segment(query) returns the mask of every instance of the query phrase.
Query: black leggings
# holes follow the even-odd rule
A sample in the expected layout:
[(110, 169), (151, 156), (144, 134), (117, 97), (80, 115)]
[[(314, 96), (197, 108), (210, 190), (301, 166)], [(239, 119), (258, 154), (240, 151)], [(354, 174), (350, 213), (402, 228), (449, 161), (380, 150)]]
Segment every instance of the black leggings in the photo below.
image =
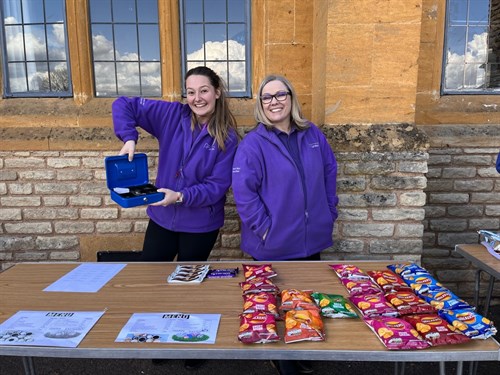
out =
[(219, 231), (218, 229), (210, 232), (199, 233), (177, 232), (168, 230), (160, 226), (150, 219), (146, 232), (143, 246), (142, 257), (142, 261), (173, 261), (177, 254), (177, 261), (206, 261), (216, 241)]

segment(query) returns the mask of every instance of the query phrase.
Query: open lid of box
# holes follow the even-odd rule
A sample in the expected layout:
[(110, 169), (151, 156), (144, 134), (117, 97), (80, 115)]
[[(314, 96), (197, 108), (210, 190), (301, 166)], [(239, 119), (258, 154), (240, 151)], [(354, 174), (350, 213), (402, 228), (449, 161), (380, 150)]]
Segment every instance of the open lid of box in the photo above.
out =
[(128, 161), (128, 155), (110, 156), (105, 158), (105, 164), (107, 184), (108, 188), (112, 189), (116, 187), (128, 187), (144, 185), (149, 183), (147, 154), (141, 153), (135, 153), (132, 161)]

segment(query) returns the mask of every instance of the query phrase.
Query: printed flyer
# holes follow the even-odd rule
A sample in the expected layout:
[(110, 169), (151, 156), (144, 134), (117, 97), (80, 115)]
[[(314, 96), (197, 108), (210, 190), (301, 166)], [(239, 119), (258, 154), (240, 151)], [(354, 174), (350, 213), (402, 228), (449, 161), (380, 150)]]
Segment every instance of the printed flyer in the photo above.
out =
[(86, 335), (104, 313), (104, 311), (96, 312), (66, 311), (19, 311), (0, 325), (0, 345), (48, 346), (65, 347), (77, 347)]
[(216, 337), (221, 315), (219, 314), (191, 314), (175, 312), (169, 312), (165, 313), (134, 313), (122, 329), (117, 337), (116, 342), (128, 342), (135, 343), (140, 342), (175, 343), (189, 343), (214, 344)]

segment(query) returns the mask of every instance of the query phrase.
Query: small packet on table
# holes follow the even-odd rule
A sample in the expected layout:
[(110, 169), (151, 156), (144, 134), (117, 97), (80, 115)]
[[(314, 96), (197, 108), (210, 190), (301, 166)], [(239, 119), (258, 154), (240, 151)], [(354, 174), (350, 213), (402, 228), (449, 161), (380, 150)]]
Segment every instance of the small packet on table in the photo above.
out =
[(250, 280), (242, 282), (239, 284), (244, 294), (257, 293), (262, 292), (275, 293), (275, 294), (279, 293), (279, 289), (270, 279), (263, 277), (257, 277)]
[(349, 298), (352, 303), (359, 309), (363, 317), (382, 316), (391, 317), (395, 317), (399, 315), (396, 309), (388, 302), (386, 300), (383, 294), (381, 292), (379, 293), (350, 296)]
[(232, 268), (228, 269), (210, 269), (205, 277), (210, 278), (232, 278), (237, 276), (239, 272), (238, 268)]
[(277, 275), (277, 274), (272, 268), (271, 264), (252, 265), (246, 264), (242, 264), (244, 276), (247, 281), (257, 277), (271, 278)]
[(321, 317), (318, 310), (291, 310), (286, 312), (285, 319), (285, 335), (284, 339), (285, 343), (290, 343), (302, 341), (324, 341), (325, 339), (323, 324)]
[(459, 331), (436, 313), (432, 314), (418, 314), (405, 316), (403, 319), (409, 322), (417, 331), (430, 345), (435, 346), (451, 344), (458, 344), (466, 342), (470, 340), (467, 336)]
[(261, 312), (254, 313), (244, 314), (240, 315), (240, 327), (238, 337), (239, 341), (249, 344), (254, 343), (270, 343), (279, 341), (280, 338), (277, 332), (275, 316)]
[(329, 294), (315, 292), (311, 294), (316, 304), (320, 307), (320, 313), (323, 317), (334, 318), (357, 318), (358, 316), (347, 300), (343, 296), (339, 295)]
[(473, 339), (486, 339), (496, 334), (497, 330), (492, 321), (485, 317), (470, 309), (466, 309), (448, 310), (444, 309), (437, 312), (440, 316), (467, 336)]
[(169, 283), (201, 283), (206, 276), (209, 270), (209, 265), (178, 265), (172, 273), (168, 276), (167, 281)]
[(420, 337), (418, 333), (411, 324), (404, 320), (399, 318), (377, 317), (372, 318), (366, 318), (364, 321), (377, 336), (387, 349), (392, 350), (401, 350), (424, 349), (430, 346), (427, 342)]
[(254, 293), (243, 295), (244, 302), (243, 311), (244, 314), (253, 313), (265, 313), (273, 315), (277, 319), (281, 318), (278, 311), (277, 300), (276, 294), (264, 292)]
[(314, 302), (313, 298), (311, 296), (312, 291), (306, 291), (295, 289), (286, 289), (281, 292), (281, 304), (280, 309), (281, 311), (296, 310), (319, 310), (318, 306)]
[(389, 270), (377, 270), (373, 271), (367, 271), (368, 275), (381, 287), (384, 292), (407, 291), (412, 291), (412, 289), (405, 283), (403, 279), (394, 272)]

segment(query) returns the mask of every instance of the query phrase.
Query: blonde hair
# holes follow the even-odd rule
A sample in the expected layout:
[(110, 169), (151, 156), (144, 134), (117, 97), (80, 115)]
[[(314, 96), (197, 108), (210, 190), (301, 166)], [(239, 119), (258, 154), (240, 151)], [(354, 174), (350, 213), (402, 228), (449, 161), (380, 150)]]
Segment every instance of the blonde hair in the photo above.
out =
[[(229, 135), (231, 127), (236, 130), (237, 126), (235, 116), (230, 112), (229, 105), (227, 98), (227, 91), (223, 80), (210, 68), (203, 66), (199, 66), (189, 70), (185, 76), (185, 82), (189, 76), (196, 75), (201, 75), (207, 77), (216, 91), (219, 91), (220, 95), (216, 100), (214, 111), (207, 125), (208, 132), (216, 141), (221, 150), (225, 150), (225, 142)], [(191, 126), (193, 130), (197, 122), (194, 112), (192, 113)]]
[(254, 116), (257, 123), (261, 123), (271, 128), (273, 125), (266, 115), (260, 98), (262, 94), (263, 89), (266, 84), (272, 81), (280, 81), (285, 85), (289, 93), (291, 100), (291, 110), (290, 114), (291, 120), (296, 125), (299, 130), (304, 130), (310, 126), (309, 121), (303, 117), (300, 103), (298, 101), (296, 92), (289, 80), (280, 75), (267, 75), (261, 83), (259, 88), (256, 102), (254, 110)]

